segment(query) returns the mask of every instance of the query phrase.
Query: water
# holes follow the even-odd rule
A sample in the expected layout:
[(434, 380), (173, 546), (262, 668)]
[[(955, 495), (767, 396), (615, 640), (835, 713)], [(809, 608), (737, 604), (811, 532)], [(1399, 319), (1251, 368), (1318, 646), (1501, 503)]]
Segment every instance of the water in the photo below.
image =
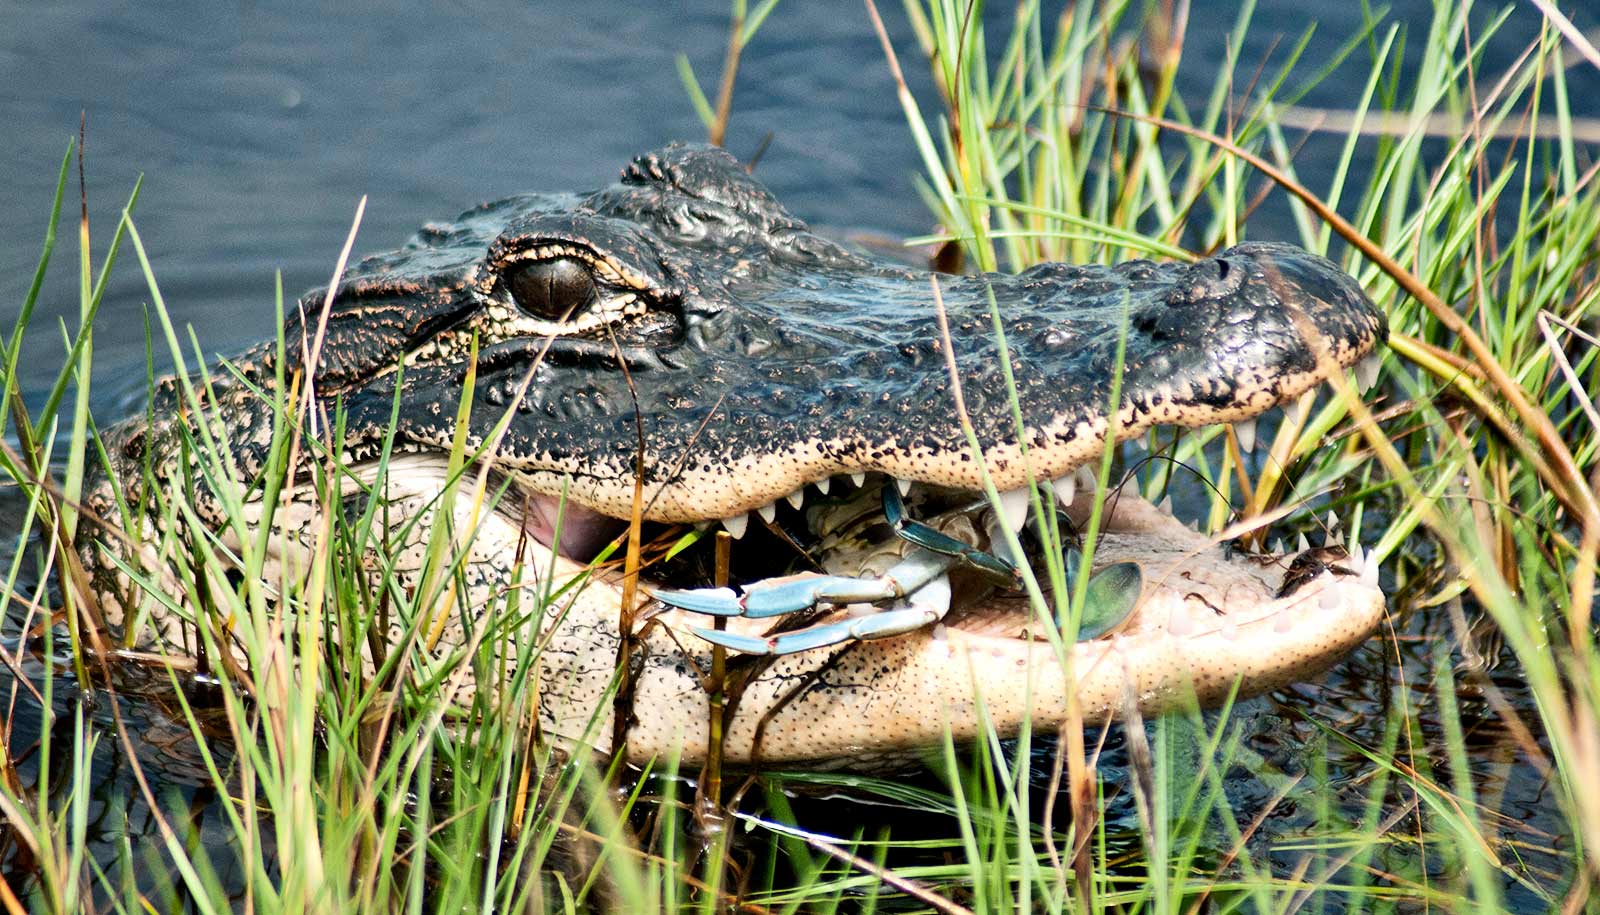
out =
[[(62, 3), (30, 6), (0, 32), (0, 85), (7, 86), (0, 173), (0, 317), (9, 320), (31, 279), (60, 157), (86, 110), (90, 213), (102, 247), (137, 175), (147, 179), (136, 214), (168, 304), (217, 353), (266, 337), (272, 325), (273, 273), (281, 270), (289, 297), (327, 280), (360, 196), (369, 198), (358, 250), (392, 248), (428, 219), (452, 216), (475, 202), (519, 191), (583, 189), (608, 182), (632, 155), (671, 140), (705, 136), (676, 78), (673, 55), (687, 52), (708, 91), (714, 93), (725, 39), (726, 4), (533, 4), (479, 0), (394, 12), (385, 4)], [(817, 224), (907, 236), (933, 227), (912, 185), (920, 166), (863, 9), (848, 3), (784, 5), (745, 54), (728, 147), (746, 157), (773, 134), (758, 173), (795, 213)], [(98, 365), (118, 376), (143, 362), (142, 311), (150, 296), (131, 256), (118, 265), (96, 340)], [(58, 316), (77, 314), (76, 258), (66, 245), (53, 268), (22, 376), (32, 389), (54, 376)], [(1184, 62), (1196, 95), (1225, 64), (1234, 3), (1202, 0), (1194, 6)], [(1267, 53), (1279, 62), (1306, 23), (1301, 2), (1262, 2), (1237, 70), (1242, 85)], [(1360, 25), (1358, 3), (1318, 8), (1321, 26), (1306, 60), (1319, 62)], [(926, 113), (936, 110), (898, 3), (883, 3), (885, 20)], [(1531, 32), (1532, 15), (1515, 17), (1484, 70), (1497, 73)], [(1413, 59), (1430, 14), (1427, 0), (1399, 0), (1393, 18), (1410, 26)], [(1306, 98), (1308, 105), (1349, 106), (1351, 79), (1334, 78)], [(1315, 176), (1339, 150), (1335, 140), (1320, 137), (1301, 152), (1301, 165)], [(1293, 235), (1281, 212), (1267, 211), (1251, 228), (1260, 239)], [(1584, 67), (1572, 71), (1573, 99), (1600, 97), (1600, 77)], [(993, 3), (993, 36), (1010, 7)]]
[[(0, 151), (0, 317), (10, 322), (31, 278), (60, 156), (87, 111), (89, 208), (99, 252), (137, 175), (147, 176), (136, 216), (173, 316), (193, 325), (208, 351), (229, 352), (271, 333), (274, 272), (290, 296), (327, 280), (360, 196), (369, 198), (357, 250), (391, 248), (427, 219), (451, 216), (475, 202), (527, 189), (581, 189), (608, 182), (631, 155), (673, 140), (704, 136), (675, 74), (674, 54), (687, 53), (708, 92), (714, 92), (725, 39), (725, 4), (524, 4), (479, 0), (394, 11), (384, 4), (55, 3), (10, 10), (0, 36), (0, 71), (6, 127)], [(789, 4), (780, 7), (744, 57), (728, 147), (746, 157), (773, 136), (757, 173), (801, 217), (822, 226), (904, 236), (932, 228), (912, 182), (920, 166), (864, 10), (852, 4)], [(1240, 714), (1255, 751), (1286, 772), (1304, 772), (1319, 754), (1357, 800), (1366, 760), (1309, 724), (1329, 721), (1368, 745), (1377, 742), (1386, 705), (1400, 695), (1422, 704), (1434, 645), (1450, 636), (1440, 615), (1409, 617), (1402, 647), (1407, 689), (1394, 690), (1395, 665), (1373, 641), (1321, 682), (1247, 704)], [(1482, 787), (1520, 829), (1559, 831), (1542, 781), (1523, 764), (1491, 711), (1469, 702), (1464, 710)], [(97, 390), (102, 403), (122, 398), (143, 374), (143, 309), (151, 299), (131, 255), (116, 268), (96, 336)], [(59, 366), (58, 317), (77, 314), (76, 254), (69, 228), (54, 261), (20, 371), (25, 392), (37, 397)], [(181, 741), (156, 740), (176, 728), (158, 702), (135, 696), (124, 711), (137, 718), (148, 743), (139, 749), (165, 788), (191, 798), (201, 789)], [(1234, 3), (1196, 0), (1185, 55), (1186, 83), (1195, 99), (1225, 62)], [(1266, 0), (1238, 57), (1241, 84), (1267, 54), (1279, 60), (1307, 22), (1301, 0)], [(1358, 3), (1319, 6), (1321, 26), (1306, 59), (1321, 62), (1360, 24)], [(927, 113), (935, 109), (899, 5), (884, 3), (883, 16)], [(114, 746), (104, 743), (97, 760), (108, 811), (128, 802), (132, 788)], [(1505, 68), (1537, 22), (1524, 7), (1482, 68), (1491, 75)], [(1349, 106), (1360, 61), (1308, 95), (1304, 105)], [(1337, 140), (1315, 136), (1296, 159), (1315, 185), (1338, 152)], [(1426, 0), (1396, 0), (1391, 16), (1409, 26), (1413, 61), (1431, 10)], [(1256, 238), (1292, 237), (1283, 209), (1268, 206), (1250, 224)], [(1289, 839), (1310, 823), (1308, 812), (1288, 809), (1271, 817), (1264, 834)], [(1569, 73), (1573, 99), (1594, 106), (1600, 75), (1582, 66)], [(1254, 776), (1229, 776), (1243, 811), (1272, 793)], [(840, 806), (815, 800), (796, 806), (801, 815), (839, 832)], [(23, 701), (13, 722), (21, 735), (39, 727)], [(1574, 14), (1582, 29), (1600, 24), (1592, 8)], [(1010, 9), (995, 3), (989, 18), (998, 25)], [(1511, 883), (1514, 904), (1535, 901)], [(1131, 823), (1128, 802), (1111, 812)]]

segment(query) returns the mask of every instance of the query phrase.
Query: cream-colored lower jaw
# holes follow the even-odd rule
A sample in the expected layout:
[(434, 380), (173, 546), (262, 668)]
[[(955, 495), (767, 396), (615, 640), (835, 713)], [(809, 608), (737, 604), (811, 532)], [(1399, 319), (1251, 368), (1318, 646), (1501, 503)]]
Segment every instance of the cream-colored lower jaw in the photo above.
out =
[[(1075, 695), (1085, 720), (1102, 720), (1135, 708), (1149, 717), (1194, 701), (1206, 706), (1222, 701), (1237, 687), (1244, 694), (1258, 693), (1319, 674), (1371, 635), (1382, 619), (1385, 599), (1358, 558), (1341, 560), (1281, 598), (1277, 597), (1294, 556), (1224, 558), (1222, 547), (1127, 490), (1107, 498), (1105, 528), (1094, 553), (1096, 565), (1132, 560), (1140, 565), (1145, 587), (1132, 617), (1113, 637), (1075, 644), (1051, 644), (1024, 599), (994, 600), (980, 608), (957, 608), (945, 626), (891, 638), (777, 658), (747, 685), (727, 728), (724, 749), (729, 762), (871, 767), (913, 756), (951, 736), (961, 740), (979, 737), (986, 720), (1002, 735), (1015, 735), (1029, 720), (1035, 728), (1051, 729), (1067, 718), (1069, 696)], [(603, 575), (557, 601), (541, 624), (539, 700), (545, 733), (567, 744), (581, 743), (586, 729), (601, 749), (609, 748), (611, 702), (605, 695), (615, 669), (619, 590)], [(642, 604), (628, 756), (637, 760), (675, 757), (692, 766), (706, 757), (710, 698), (700, 673), (710, 669), (710, 646), (689, 631), (709, 618), (675, 611), (652, 615), (649, 602)], [(492, 512), (479, 529), (472, 549), (489, 559), (518, 546), (522, 523)], [(567, 580), (584, 568), (540, 550), (531, 565)], [(419, 466), (399, 476), (425, 497), (443, 484)], [(1067, 509), (1081, 527), (1093, 500), (1086, 490)], [(729, 628), (752, 632), (768, 630), (776, 621), (732, 619)], [(462, 511), (456, 523), (466, 531), (471, 513)]]
[[(1085, 719), (1094, 722), (1135, 709), (1148, 717), (1188, 703), (1216, 704), (1236, 688), (1248, 695), (1311, 677), (1335, 663), (1376, 630), (1386, 609), (1372, 569), (1356, 558), (1341, 560), (1279, 598), (1293, 556), (1224, 558), (1222, 548), (1128, 491), (1107, 499), (1111, 511), (1095, 552), (1096, 564), (1136, 561), (1143, 571), (1143, 591), (1132, 618), (1112, 637), (1070, 645), (1051, 644), (1024, 601), (1012, 599), (952, 611), (949, 624), (896, 637), (779, 657), (750, 679), (725, 730), (725, 758), (731, 762), (872, 768), (914, 757), (946, 739), (980, 738), (986, 721), (1002, 736), (1016, 735), (1026, 723), (1049, 730), (1065, 720), (1074, 695)], [(538, 671), (526, 688), (536, 690), (543, 733), (561, 743), (610, 749), (612, 700), (607, 693), (617, 667), (620, 590), (603, 574), (574, 589), (561, 588), (584, 568), (527, 542), (523, 518), (484, 510), (465, 485), (451, 508), (451, 530), (474, 532), (461, 567), (471, 586), (452, 603), (453, 620), (476, 614), (504, 585), (514, 557), (525, 550), (524, 567), (539, 592), (555, 594), (549, 609), (496, 638), (536, 638)], [(627, 751), (632, 760), (677, 758), (693, 766), (707, 757), (710, 650), (689, 628), (708, 625), (707, 618), (675, 611), (650, 616), (651, 603), (641, 598)], [(427, 516), (445, 482), (436, 465), (418, 460), (390, 478), (386, 490), (397, 517)], [(414, 582), (427, 552), (425, 524), (413, 528), (386, 573)], [(180, 614), (163, 614), (152, 623), (173, 645), (185, 645)], [(441, 663), (451, 658), (468, 630), (453, 622), (440, 642)], [(311, 527), (295, 527), (283, 540), (283, 557), (293, 557)], [(308, 526), (316, 512), (306, 506), (278, 519)], [(763, 631), (775, 621), (733, 619), (730, 628)], [(1082, 492), (1068, 509), (1080, 523), (1091, 499)]]
[[(1341, 560), (1280, 599), (1277, 595), (1293, 556), (1224, 558), (1221, 548), (1130, 492), (1121, 496), (1095, 554), (1096, 565), (1127, 560), (1140, 563), (1146, 584), (1131, 620), (1111, 637), (1059, 647), (1024, 631), (1029, 612), (1020, 600), (1014, 613), (988, 607), (940, 629), (855, 645), (842, 653), (812, 652), (779, 659), (748, 687), (727, 733), (724, 752), (730, 761), (807, 762), (862, 768), (937, 745), (947, 733), (959, 740), (979, 737), (986, 719), (1001, 735), (1015, 735), (1028, 720), (1034, 728), (1053, 728), (1067, 719), (1069, 697), (1075, 693), (1083, 718), (1093, 723), (1133, 710), (1150, 717), (1196, 702), (1202, 706), (1218, 704), (1236, 689), (1245, 696), (1316, 676), (1373, 634), (1385, 611), (1384, 596), (1354, 558)], [(669, 676), (646, 676), (638, 692), (639, 723), (630, 734), (630, 757), (677, 751), (689, 762), (705, 756), (704, 694)], [(699, 655), (703, 645), (683, 627), (704, 622), (672, 612), (663, 618), (678, 644)], [(739, 620), (734, 626), (756, 628), (771, 624)]]
[[(1108, 530), (1095, 552), (1096, 565), (1133, 560), (1141, 565), (1146, 586), (1133, 618), (1113, 636), (1070, 645), (1068, 662), (1082, 713), (1089, 720), (1118, 716), (1131, 707), (1151, 716), (1197, 701), (1203, 706), (1222, 702), (1237, 685), (1242, 695), (1257, 694), (1320, 674), (1373, 634), (1387, 609), (1384, 597), (1360, 552), (1335, 562), (1283, 597), (1277, 597), (1295, 555), (1225, 557), (1222, 547), (1126, 490), (1119, 498)], [(951, 628), (949, 640), (976, 659), (987, 654), (1015, 668), (1019, 648), (1038, 667), (1040, 646)], [(1060, 670), (1056, 650), (1046, 645), (1043, 668)], [(983, 671), (977, 662), (982, 681), (991, 683), (999, 671)]]

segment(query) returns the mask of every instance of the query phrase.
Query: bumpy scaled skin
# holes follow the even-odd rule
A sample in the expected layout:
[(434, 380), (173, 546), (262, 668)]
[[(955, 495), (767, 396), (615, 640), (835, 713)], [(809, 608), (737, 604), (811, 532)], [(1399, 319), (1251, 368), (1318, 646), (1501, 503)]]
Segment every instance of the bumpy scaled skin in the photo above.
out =
[[(406, 248), (358, 263), (334, 295), (313, 384), (320, 405), (345, 409), (342, 462), (369, 476), (398, 404), (388, 496), (398, 517), (430, 516), (476, 337), (476, 404), (469, 421), (469, 447), (484, 442), (509, 414), (491, 469), (509, 494), (479, 522), (463, 618), (507, 581), (519, 549), (527, 567), (568, 577), (631, 509), (641, 441), (647, 521), (730, 520), (736, 530), (808, 486), (869, 472), (940, 492), (980, 490), (980, 469), (958, 423), (928, 275), (860, 255), (812, 233), (721, 151), (675, 146), (634, 160), (616, 185), (585, 195), (525, 195), (482, 206), (447, 224), (426, 226)], [(1250, 419), (1359, 361), (1387, 331), (1357, 284), (1327, 261), (1289, 246), (1247, 243), (1195, 264), (1045, 265), (1018, 275), (938, 277), (967, 410), (982, 448), (982, 466), (1001, 490), (1065, 476), (1103, 450), (1110, 429), (1122, 441), (1158, 423), (1193, 426)], [(1289, 558), (1224, 560), (1216, 547), (1127, 494), (1096, 562), (1130, 558), (1144, 565), (1145, 598), (1119, 636), (1070, 648), (1071, 675), (1089, 718), (1113, 714), (1129, 701), (1152, 713), (1192, 690), (1203, 702), (1221, 697), (1240, 677), (1253, 692), (1322, 670), (1375, 628), (1383, 597), (1353, 563), (1324, 573), (1277, 599)], [(868, 764), (978, 727), (974, 685), (1001, 731), (1060, 721), (1069, 678), (1049, 644), (1025, 632), (1026, 613), (991, 595), (952, 609), (944, 630), (782, 658), (754, 677), (730, 729), (729, 758)], [(602, 575), (518, 635), (546, 637), (539, 704), (549, 733), (571, 740), (590, 717), (615, 668), (619, 587)], [(687, 630), (704, 622), (644, 602), (630, 753), (640, 758), (682, 746), (685, 760), (702, 758), (706, 699), (697, 674), (709, 653)], [(326, 293), (316, 292), (286, 324), (286, 365), (264, 344), (213, 375), (211, 427), (230, 441), (249, 516), (260, 517), (259, 490), (248, 485), (264, 468), (272, 416), (260, 393), (301, 369)], [(131, 493), (147, 456), (158, 488), (182, 489), (226, 545), (242, 542), (180, 442), (190, 428), (169, 383), (158, 395), (153, 422), (130, 421), (107, 436), (113, 471), (91, 495), (91, 509), (112, 518), (115, 487)], [(317, 509), (304, 501), (279, 509), (275, 555), (291, 559), (317, 528)], [(115, 622), (136, 601), (101, 549), (85, 548)], [(991, 295), (999, 311), (1025, 429), (1018, 439), (990, 312)], [(559, 557), (550, 557), (552, 498), (565, 491), (571, 502)], [(155, 608), (155, 630), (184, 645), (182, 615)], [(1119, 338), (1126, 342), (1120, 408), (1108, 415)], [(458, 621), (447, 629), (440, 652), (466, 637)], [(158, 548), (147, 542), (138, 555), (159, 568)], [(471, 520), (470, 506), (455, 505), (457, 531)], [(731, 625), (761, 632), (773, 622), (736, 620)]]

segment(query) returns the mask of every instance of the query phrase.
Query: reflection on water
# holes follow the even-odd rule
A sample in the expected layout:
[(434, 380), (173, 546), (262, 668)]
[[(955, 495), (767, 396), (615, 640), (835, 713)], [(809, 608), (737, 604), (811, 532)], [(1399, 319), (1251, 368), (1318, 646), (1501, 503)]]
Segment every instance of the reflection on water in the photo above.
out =
[[(162, 815), (189, 839), (208, 849), (222, 887), (242, 887), (244, 875), (231, 851), (234, 832), (226, 817), (209, 770), (164, 674), (122, 663), (111, 667), (115, 692), (102, 689), (85, 696), (65, 666), (56, 667), (54, 680), (48, 680), (49, 666), (26, 654), (20, 684), (9, 669), (0, 668), (0, 695), (11, 701), (9, 748), (22, 760), (19, 767), (31, 796), (48, 784), (52, 810), (65, 809), (72, 786), (70, 750), (79, 727), (97, 741), (90, 765), (87, 813), (88, 849), (99, 867), (117, 881), (128, 875), (143, 892), (159, 900), (174, 889), (176, 879), (163, 862), (165, 841), (147, 798), (153, 797)], [(0, 841), (0, 875), (18, 890), (32, 886), (31, 860), (12, 834)], [(32, 694), (49, 688), (51, 771), (41, 780), (36, 747), (46, 720)], [(233, 754), (220, 720), (206, 731), (212, 763), (224, 774), (232, 770)], [(206, 720), (204, 692), (191, 692), (190, 701), (198, 704), (202, 723)], [(273, 831), (259, 833), (268, 845), (262, 858), (271, 866)], [(137, 765), (131, 763), (120, 734), (129, 735)], [(7, 653), (14, 652), (14, 641), (6, 640)], [(141, 770), (148, 796), (134, 769)], [(230, 780), (229, 793), (237, 794), (238, 786)]]
[[(358, 197), (370, 196), (360, 249), (388, 249), (428, 218), (451, 216), (473, 202), (529, 189), (577, 189), (608, 181), (632, 153), (702, 133), (675, 75), (673, 56), (686, 51), (706, 84), (713, 84), (723, 48), (726, 4), (540, 4), (474, 1), (398, 12), (371, 2), (292, 10), (292, 4), (57, 4), (32, 6), (0, 35), (0, 84), (7, 86), (7, 141), (0, 144), (0, 317), (9, 322), (32, 274), (59, 158), (81, 110), (87, 110), (90, 207), (97, 243), (103, 245), (136, 174), (147, 175), (137, 216), (168, 303), (212, 351), (230, 351), (270, 333), (273, 273), (281, 270), (289, 296), (326, 279)], [(744, 57), (729, 147), (746, 156), (773, 134), (758, 173), (793, 211), (816, 224), (905, 236), (931, 225), (912, 184), (918, 164), (871, 30), (855, 7), (795, 3), (781, 7)], [(1321, 848), (1308, 838), (1327, 826), (1284, 780), (1327, 778), (1344, 817), (1360, 818), (1375, 770), (1360, 748), (1383, 746), (1393, 702), (1423, 709), (1419, 747), (1438, 735), (1430, 688), (1438, 649), (1451, 635), (1442, 613), (1400, 614), (1397, 642), (1370, 642), (1323, 681), (1243, 704), (1233, 717), (1250, 759), (1225, 774), (1230, 802), (1244, 816), (1267, 810), (1250, 846), (1288, 873)], [(1543, 849), (1566, 847), (1547, 791), (1486, 702), (1466, 695), (1461, 710), (1481, 802), (1495, 813), (1501, 835), (1526, 842), (1520, 865), (1547, 882), (1559, 867)], [(120, 710), (156, 796), (212, 848), (227, 833), (186, 726), (158, 700), (166, 685), (126, 671)], [(160, 843), (117, 740), (107, 699), (83, 703), (71, 677), (53, 679), (53, 726), (65, 740), (79, 711), (102, 736), (94, 760), (94, 852), (114, 875), (129, 844), (142, 857)], [(144, 281), (127, 256), (116, 271), (96, 335), (97, 395), (109, 405), (142, 387)], [(25, 390), (36, 395), (58, 367), (57, 315), (76, 314), (75, 254), (64, 245), (55, 259), (21, 372)], [(800, 822), (839, 836), (884, 824), (927, 832), (949, 829), (949, 820), (893, 811), (831, 789), (825, 797), (794, 785)], [(1194, 4), (1184, 64), (1200, 92), (1224, 62), (1234, 3), (1203, 0)], [(1301, 2), (1265, 1), (1240, 57), (1243, 73), (1306, 26)], [(1134, 851), (1137, 833), (1121, 735), (1113, 730), (1101, 769), (1113, 790), (1107, 815)], [(14, 754), (31, 745), (45, 720), (12, 671), (0, 669)], [(1309, 59), (1320, 60), (1359, 25), (1360, 4), (1324, 4)], [(1411, 846), (1399, 840), (1372, 867), (1407, 880), (1425, 876)], [(1518, 13), (1483, 69), (1497, 73), (1531, 31), (1531, 17)], [(1313, 184), (1339, 150), (1336, 141), (1318, 137), (1296, 160)], [(1251, 225), (1257, 239), (1292, 235), (1284, 213), (1268, 205)], [(1419, 39), (1431, 5), (1423, 0), (1399, 0), (1393, 12)], [(1347, 106), (1349, 84), (1336, 78), (1307, 96), (1306, 105)], [(1582, 68), (1568, 76), (1573, 99), (1600, 98), (1600, 77)], [(1496, 682), (1516, 708), (1532, 714), (1514, 670), (1500, 669)], [(915, 46), (895, 4), (884, 4), (892, 38), (907, 56)], [(1042, 812), (1052, 764), (1046, 749), (1034, 761), (1034, 801)], [(1506, 892), (1518, 909), (1544, 906), (1508, 874)], [(27, 864), (12, 845), (0, 873), (15, 881)], [(10, 496), (0, 506), (0, 527), (14, 531), (20, 508)], [(1388, 826), (1401, 836), (1419, 830), (1416, 815), (1402, 815)], [(1392, 786), (1386, 812), (1404, 811), (1414, 800)], [(37, 689), (47, 680), (36, 658), (21, 673)], [(928, 99), (923, 67), (910, 66), (913, 88)], [(1594, 12), (1577, 10), (1579, 27), (1595, 26)]]

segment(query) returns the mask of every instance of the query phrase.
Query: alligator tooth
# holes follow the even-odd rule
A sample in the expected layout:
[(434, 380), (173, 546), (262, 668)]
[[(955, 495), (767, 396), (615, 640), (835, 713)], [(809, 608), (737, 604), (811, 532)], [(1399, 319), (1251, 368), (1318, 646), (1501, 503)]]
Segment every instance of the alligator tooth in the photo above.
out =
[(1143, 453), (1147, 451), (1148, 446), (1143, 433), (1126, 440), (1129, 444), (1133, 445), (1138, 452)]
[(757, 512), (764, 522), (770, 524), (774, 521), (776, 513), (775, 503), (768, 503), (758, 508)]
[(1271, 546), (1271, 552), (1275, 555), (1285, 555), (1287, 551), (1283, 538), (1275, 538)]
[(1173, 509), (1172, 498), (1169, 492), (1158, 504), (1158, 508), (1162, 511), (1169, 515), (1173, 515)]
[(1364, 392), (1372, 388), (1377, 381), (1380, 373), (1382, 359), (1378, 354), (1373, 353), (1362, 359), (1355, 367), (1355, 374), (1360, 390)]
[(1096, 485), (1097, 481), (1094, 471), (1089, 468), (1088, 465), (1081, 465), (1076, 469), (1075, 474), (1078, 485), (1082, 488), (1092, 491)]
[(831, 485), (831, 477), (825, 477), (813, 483), (821, 495), (828, 495)]
[(1026, 557), (1012, 552), (1010, 541), (1002, 535), (1002, 528), (1007, 524), (1001, 517), (1006, 513), (1002, 510), (990, 514), (986, 521), (985, 532), (990, 544), (990, 553), (1019, 567), (1027, 561)]
[(790, 493), (786, 496), (786, 500), (794, 509), (798, 510), (803, 506), (804, 500), (804, 490), (803, 487)]
[(1365, 571), (1365, 557), (1364, 552), (1359, 543), (1356, 543), (1350, 552), (1349, 557), (1352, 568), (1359, 574)]
[(1070, 505), (1076, 494), (1076, 476), (1070, 473), (1053, 481), (1051, 485), (1057, 500), (1062, 506)]
[(1026, 486), (999, 493), (999, 515), (1008, 530), (1014, 534), (1024, 525), (1028, 513), (1030, 494)]
[(1171, 635), (1179, 637), (1187, 636), (1193, 631), (1192, 618), (1182, 607), (1175, 607), (1170, 615), (1167, 629)]
[(1332, 610), (1337, 608), (1340, 601), (1337, 583), (1330, 579), (1322, 589), (1319, 595), (1319, 607), (1324, 610)]
[(1359, 580), (1361, 584), (1375, 589), (1379, 587), (1379, 564), (1375, 556), (1368, 557), (1360, 575)]
[(697, 531), (703, 532), (709, 530), (713, 522), (706, 520), (694, 522), (694, 526)]
[(1298, 536), (1296, 552), (1299, 553), (1303, 553), (1309, 550), (1310, 548), (1309, 542), (1303, 530)]
[(1237, 437), (1241, 452), (1247, 454), (1254, 452), (1257, 440), (1257, 421), (1255, 417), (1234, 424), (1234, 430)]
[(854, 485), (859, 488), (864, 485), (866, 473), (862, 471), (856, 471), (849, 474), (850, 477)]
[(907, 496), (912, 484), (910, 480), (906, 479), (896, 478), (895, 483), (902, 497)]
[(747, 527), (748, 517), (748, 513), (742, 513), (722, 520), (723, 525), (733, 538), (737, 539), (742, 538), (746, 531)]
[(1339, 528), (1340, 524), (1338, 518), (1331, 508), (1326, 517), (1326, 528), (1331, 531)]

